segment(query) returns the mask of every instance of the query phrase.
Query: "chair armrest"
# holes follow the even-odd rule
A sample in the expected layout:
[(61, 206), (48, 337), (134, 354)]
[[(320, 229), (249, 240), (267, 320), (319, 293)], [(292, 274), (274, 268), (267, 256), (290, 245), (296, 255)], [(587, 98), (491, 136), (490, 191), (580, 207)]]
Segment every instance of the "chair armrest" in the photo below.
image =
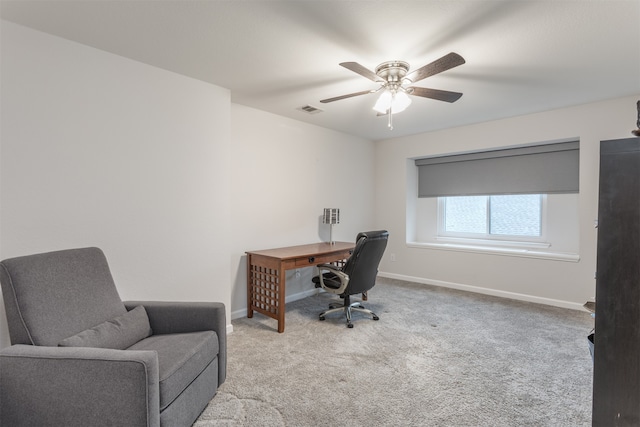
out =
[(45, 347), (26, 345), (14, 345), (0, 351), (0, 410), (3, 425), (20, 426), (77, 426), (100, 425), (159, 426), (159, 387), (157, 354), (152, 351), (137, 351), (73, 347)]
[[(321, 287), (327, 291), (336, 294), (342, 294), (345, 290), (348, 285), (349, 281), (349, 276), (342, 271), (341, 272), (340, 268), (332, 264), (318, 264), (317, 267), (319, 272), (318, 276)], [(327, 287), (324, 282), (324, 271), (327, 271), (331, 273), (336, 275), (340, 281), (340, 287), (336, 289), (336, 288)]]
[(216, 332), (219, 340), (219, 351), (218, 362), (219, 370), (218, 377), (220, 386), (225, 380), (226, 376), (227, 347), (226, 340), (226, 314), (224, 304), (219, 302), (171, 302), (149, 301), (124, 301), (125, 307), (130, 310), (137, 306), (143, 305), (149, 318), (150, 325), (154, 334), (170, 334), (212, 330)]
[(318, 269), (331, 270), (331, 272), (336, 273), (341, 272), (340, 268), (338, 267), (334, 264), (328, 263), (324, 263), (326, 264), (318, 264), (317, 267)]

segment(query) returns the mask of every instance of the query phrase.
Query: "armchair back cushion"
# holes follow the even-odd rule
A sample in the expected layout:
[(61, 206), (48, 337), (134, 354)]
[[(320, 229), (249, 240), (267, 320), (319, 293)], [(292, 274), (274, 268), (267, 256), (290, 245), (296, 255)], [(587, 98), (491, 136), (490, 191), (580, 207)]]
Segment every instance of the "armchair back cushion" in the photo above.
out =
[(4, 260), (0, 264), (0, 278), (8, 323), (11, 343), (44, 346), (57, 346), (63, 340), (102, 323), (128, 313), (118, 293), (103, 252), (97, 248), (86, 248), (59, 251)]

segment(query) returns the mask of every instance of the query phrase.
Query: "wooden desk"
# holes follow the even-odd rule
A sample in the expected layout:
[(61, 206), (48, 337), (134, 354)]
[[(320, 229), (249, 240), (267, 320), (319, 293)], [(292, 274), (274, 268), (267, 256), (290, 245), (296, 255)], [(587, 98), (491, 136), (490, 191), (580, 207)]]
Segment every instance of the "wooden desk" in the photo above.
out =
[(334, 244), (326, 243), (319, 243), (273, 249), (257, 251), (247, 251), (247, 317), (252, 318), (255, 311), (272, 318), (278, 320), (278, 332), (284, 332), (285, 320), (285, 292), (286, 270), (314, 266), (318, 264), (335, 262), (347, 259), (355, 248), (355, 243), (343, 242), (334, 242)]

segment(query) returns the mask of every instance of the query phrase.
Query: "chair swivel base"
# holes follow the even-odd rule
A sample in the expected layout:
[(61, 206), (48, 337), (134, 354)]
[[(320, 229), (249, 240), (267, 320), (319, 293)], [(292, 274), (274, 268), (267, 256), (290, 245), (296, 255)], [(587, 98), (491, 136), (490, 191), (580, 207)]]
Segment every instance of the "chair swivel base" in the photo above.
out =
[(375, 313), (361, 305), (361, 302), (356, 302), (346, 305), (344, 305), (337, 303), (332, 303), (329, 305), (329, 309), (319, 314), (319, 320), (324, 321), (326, 315), (338, 312), (344, 312), (346, 316), (348, 328), (353, 328), (353, 324), (351, 321), (351, 317), (352, 311), (362, 312), (368, 314), (372, 316), (373, 320), (377, 321), (379, 318)]

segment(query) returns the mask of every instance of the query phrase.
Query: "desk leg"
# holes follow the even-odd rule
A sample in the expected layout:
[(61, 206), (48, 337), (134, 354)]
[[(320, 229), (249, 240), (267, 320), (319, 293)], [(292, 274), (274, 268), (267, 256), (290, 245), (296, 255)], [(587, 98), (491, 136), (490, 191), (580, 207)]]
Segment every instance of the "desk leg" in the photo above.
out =
[(279, 333), (283, 333), (285, 328), (285, 316), (286, 306), (285, 302), (286, 296), (285, 290), (286, 272), (285, 268), (281, 265), (279, 269), (279, 273), (278, 281), (279, 279), (278, 294), (277, 312), (278, 330)]
[(246, 265), (247, 267), (247, 276), (246, 281), (247, 279), (247, 318), (253, 318), (252, 296), (254, 291), (253, 286), (252, 263), (252, 259), (251, 255), (247, 255)]
[(278, 332), (284, 332), (285, 300), (285, 290), (284, 286), (285, 276), (285, 269), (281, 262), (258, 256), (254, 256), (247, 254), (247, 317), (252, 318), (255, 311), (278, 321)]

